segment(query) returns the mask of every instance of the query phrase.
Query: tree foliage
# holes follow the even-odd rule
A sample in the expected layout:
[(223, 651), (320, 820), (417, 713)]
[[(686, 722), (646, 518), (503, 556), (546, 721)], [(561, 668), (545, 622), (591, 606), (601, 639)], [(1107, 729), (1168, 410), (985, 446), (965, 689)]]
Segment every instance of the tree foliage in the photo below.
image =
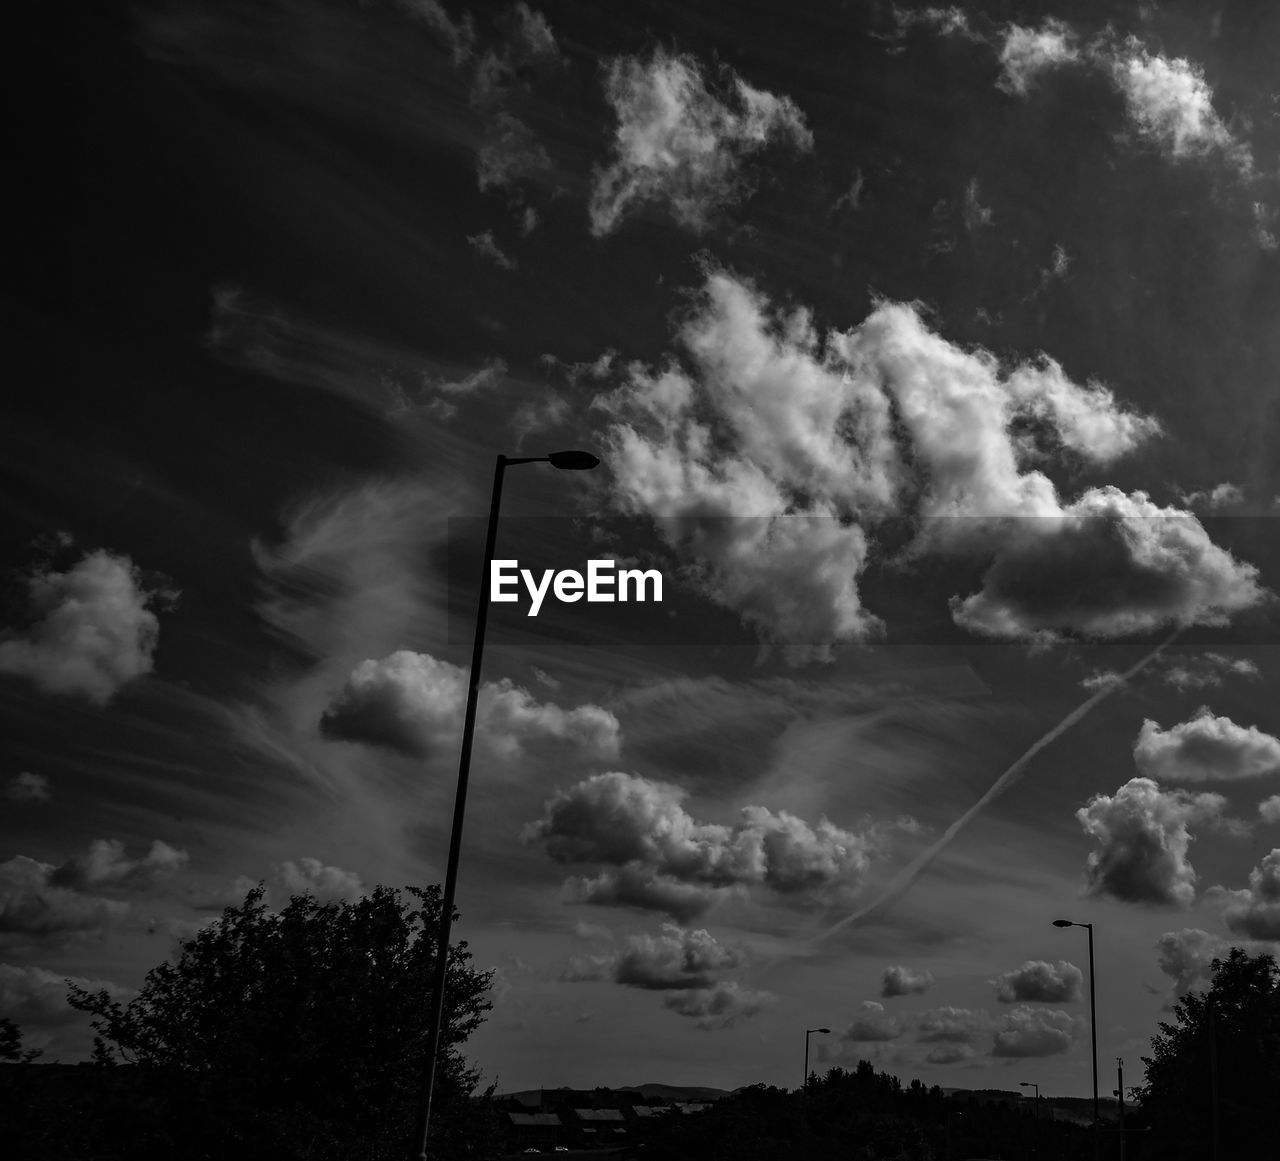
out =
[(43, 1054), (40, 1049), (23, 1050), (21, 1028), (9, 1017), (0, 1017), (0, 1062), (13, 1063), (29, 1063)]
[(1159, 1034), (1152, 1040), (1152, 1055), (1144, 1058), (1147, 1083), (1138, 1090), (1142, 1117), (1152, 1127), (1152, 1157), (1197, 1159), (1211, 1156), (1213, 1065), (1216, 1054), (1220, 1155), (1224, 1157), (1263, 1156), (1274, 1144), (1274, 1109), (1280, 1089), (1280, 969), (1271, 955), (1250, 956), (1241, 948), (1232, 948), (1227, 958), (1213, 960), (1211, 985), (1206, 992), (1189, 992), (1174, 1004), (1174, 1023), (1161, 1022)]
[[(441, 905), (439, 888), (409, 888), (410, 901), (385, 886), (354, 902), (323, 903), (310, 896), (296, 896), (279, 913), (267, 910), (260, 884), (243, 902), (181, 944), (177, 957), (149, 971), (140, 993), (127, 1004), (72, 986), (69, 1004), (93, 1016), (96, 1064), (134, 1066), (134, 1070), (174, 1081), (184, 1094), (218, 1104), (220, 1146), (208, 1156), (270, 1154), (275, 1161), (293, 1158), (403, 1158), (408, 1151), (423, 1086), (431, 1012), (431, 983)], [(438, 1119), (433, 1108), (433, 1139), (442, 1156), (466, 1156), (480, 1148), (466, 1110), (479, 1076), (464, 1063), (459, 1048), (485, 1018), (491, 974), (473, 969), (465, 942), (452, 949), (446, 985), (446, 1023), (436, 1076)]]

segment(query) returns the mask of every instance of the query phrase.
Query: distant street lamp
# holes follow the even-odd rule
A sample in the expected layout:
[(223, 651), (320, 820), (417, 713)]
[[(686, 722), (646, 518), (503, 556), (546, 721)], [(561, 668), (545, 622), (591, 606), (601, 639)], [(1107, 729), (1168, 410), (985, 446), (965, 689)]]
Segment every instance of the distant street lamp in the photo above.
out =
[(1035, 1091), (1035, 1138), (1036, 1144), (1034, 1152), (1038, 1156), (1039, 1151), (1040, 1129), (1040, 1094), (1039, 1085), (1034, 1082), (1019, 1082), (1019, 1087), (1032, 1087)]
[(809, 1071), (809, 1041), (810, 1035), (814, 1032), (822, 1034), (830, 1034), (830, 1029), (823, 1027), (822, 1028), (806, 1029), (805, 1036), (805, 1057), (804, 1080), (802, 1091), (807, 1090)]
[(494, 553), (503, 480), (506, 466), (546, 461), (559, 470), (590, 470), (599, 465), (599, 459), (589, 452), (572, 450), (552, 453), (542, 457), (496, 457), (480, 586), (456, 791), (433, 982), (433, 1013), (428, 1043), (426, 1089), (420, 1114), (417, 1161), (427, 1161), (427, 1147), (434, 1094), (437, 1061), (443, 1029), (445, 990), (457, 875), (475, 723), (481, 667), (489, 601), (490, 574)]
[(952, 1111), (947, 1112), (947, 1161), (953, 1161), (953, 1151), (952, 1124), (953, 1118), (963, 1116), (963, 1112)]
[(1093, 1132), (1095, 1161), (1100, 1155), (1100, 1121), (1098, 1087), (1098, 1067), (1097, 1048), (1093, 926), (1092, 923), (1080, 923), (1063, 919), (1053, 920), (1054, 927), (1064, 928), (1073, 926), (1086, 928), (1088, 932), (1088, 946), (1090, 981), (1090, 1005), (1093, 1095)]

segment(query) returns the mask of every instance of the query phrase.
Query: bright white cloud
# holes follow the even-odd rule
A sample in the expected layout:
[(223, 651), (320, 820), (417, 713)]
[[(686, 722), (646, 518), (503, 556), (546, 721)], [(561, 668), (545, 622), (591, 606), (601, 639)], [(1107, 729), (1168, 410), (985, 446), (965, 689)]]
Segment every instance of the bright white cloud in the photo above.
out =
[[(329, 738), (383, 746), (410, 756), (425, 757), (458, 750), (468, 682), (464, 669), (426, 654), (400, 650), (379, 660), (367, 660), (357, 665), (321, 719), (321, 731)], [(567, 711), (551, 702), (537, 702), (526, 690), (504, 679), (482, 684), (477, 707), (476, 730), (480, 745), (504, 761), (517, 761), (534, 744), (550, 741), (572, 745), (593, 758), (610, 759), (619, 754), (619, 723), (611, 712), (590, 703)]]
[(1272, 824), (1280, 823), (1280, 793), (1266, 799), (1259, 803), (1258, 808), (1259, 815), (1263, 822)]
[(596, 173), (590, 206), (592, 232), (598, 237), (612, 232), (630, 210), (646, 202), (664, 202), (678, 223), (696, 232), (706, 228), (717, 208), (741, 198), (748, 184), (741, 167), (745, 158), (776, 142), (808, 151), (813, 139), (797, 106), (788, 99), (757, 89), (730, 73), (727, 79), (728, 101), (710, 91), (698, 62), (687, 55), (672, 55), (658, 48), (648, 60), (623, 56), (607, 63), (604, 92), (617, 118), (612, 162)]
[(138, 569), (127, 556), (104, 551), (90, 552), (65, 572), (38, 569), (26, 579), (33, 623), (21, 631), (8, 633), (0, 643), (0, 672), (27, 678), (45, 693), (82, 697), (99, 706), (105, 706), (125, 684), (152, 671), (160, 622), (150, 606), (167, 607), (176, 600), (177, 593), (146, 586)]
[(1238, 935), (1261, 941), (1280, 941), (1280, 848), (1273, 848), (1250, 873), (1248, 889), (1225, 893), (1230, 901), (1222, 914), (1227, 928)]
[(1064, 1053), (1070, 1050), (1074, 1043), (1082, 1021), (1064, 1011), (1021, 1006), (1002, 1016), (1000, 1027), (995, 1031), (992, 1052), (993, 1056), (1020, 1058), (1043, 1057)]
[(625, 903), (689, 916), (705, 909), (723, 889), (763, 886), (782, 896), (817, 897), (832, 889), (856, 887), (883, 846), (882, 832), (872, 826), (857, 832), (842, 829), (823, 817), (813, 826), (790, 813), (757, 806), (744, 806), (735, 825), (699, 823), (682, 806), (686, 793), (678, 787), (618, 771), (593, 775), (546, 801), (542, 817), (524, 829), (524, 842), (540, 842), (550, 857), (561, 864), (602, 863), (610, 868), (595, 879), (570, 881), (570, 890), (582, 901)]
[(1134, 746), (1134, 759), (1140, 771), (1149, 778), (1177, 782), (1231, 781), (1259, 777), (1280, 771), (1280, 739), (1261, 731), (1255, 726), (1244, 727), (1236, 724), (1229, 718), (1215, 716), (1208, 707), (1201, 707), (1193, 717), (1165, 731), (1152, 719), (1145, 719)]
[(1113, 487), (1092, 488), (1078, 500), (1040, 521), (1022, 521), (1008, 530), (979, 593), (951, 601), (955, 622), (977, 633), (999, 638), (1051, 640), (1065, 630), (1096, 639), (1153, 631), (1166, 625), (1223, 625), (1232, 614), (1257, 605), (1264, 597), (1256, 569), (1215, 545), (1195, 516), (1177, 509), (1158, 507), (1142, 492), (1127, 494)]
[(11, 801), (26, 802), (49, 801), (51, 797), (50, 782), (46, 777), (31, 772), (23, 771), (11, 778), (5, 786), (4, 796)]
[(1219, 794), (1193, 794), (1180, 790), (1165, 791), (1150, 779), (1138, 777), (1118, 789), (1114, 796), (1096, 795), (1075, 814), (1082, 828), (1101, 848), (1089, 854), (1085, 876), (1089, 894), (1107, 896), (1126, 902), (1186, 908), (1194, 901), (1197, 876), (1187, 856), (1192, 838), (1187, 824), (1218, 819), (1227, 803)]
[(1060, 20), (1048, 19), (1038, 30), (1013, 24), (1005, 28), (999, 50), (999, 56), (1002, 72), (998, 86), (1013, 94), (1026, 95), (1040, 74), (1052, 68), (1079, 61), (1081, 56), (1076, 37), (1072, 30)]
[(1079, 968), (1066, 961), (1051, 962), (1028, 960), (1020, 967), (1000, 975), (989, 981), (995, 989), (997, 1000), (1002, 1003), (1060, 1003), (1076, 1001), (1080, 998), (1084, 975)]
[(881, 995), (886, 998), (914, 994), (922, 994), (930, 989), (934, 983), (933, 974), (926, 970), (919, 970), (899, 965), (889, 965), (882, 973)]
[(880, 521), (907, 513), (924, 519), (914, 551), (992, 555), (981, 591), (951, 603), (957, 623), (985, 635), (1019, 639), (1049, 638), (1064, 631), (1110, 638), (1170, 624), (1215, 624), (1262, 599), (1256, 570), (1213, 545), (1194, 515), (1110, 488), (1094, 488), (1066, 504), (1036, 463), (1065, 451), (1104, 466), (1159, 434), (1158, 421), (1128, 409), (1102, 384), (1075, 385), (1048, 356), (1004, 371), (993, 354), (960, 348), (928, 330), (915, 306), (881, 302), (857, 329), (820, 335), (805, 309), (777, 312), (755, 287), (724, 272), (712, 272), (677, 335), (686, 361), (626, 368), (621, 386), (595, 400), (610, 422), (605, 433), (616, 505), (624, 514), (646, 516), (686, 565), (685, 579), (800, 661), (829, 659), (834, 645), (876, 635), (881, 623), (861, 605), (858, 583)]
[(1252, 170), (1252, 159), (1247, 147), (1235, 139), (1212, 105), (1213, 93), (1200, 66), (1184, 58), (1171, 59), (1152, 53), (1132, 36), (1119, 48), (1101, 53), (1099, 58), (1125, 98), (1130, 118), (1139, 132), (1160, 146), (1172, 159), (1179, 160), (1219, 152), (1228, 157), (1244, 174)]

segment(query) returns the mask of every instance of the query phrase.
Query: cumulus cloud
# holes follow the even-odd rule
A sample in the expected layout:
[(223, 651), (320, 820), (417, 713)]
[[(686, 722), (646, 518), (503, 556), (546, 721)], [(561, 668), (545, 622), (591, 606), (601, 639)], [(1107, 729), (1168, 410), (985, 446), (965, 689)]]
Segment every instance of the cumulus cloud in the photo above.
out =
[(738, 1018), (754, 1016), (765, 1007), (775, 1002), (777, 997), (767, 991), (748, 988), (737, 981), (719, 981), (709, 988), (691, 990), (664, 998), (664, 1006), (682, 1016), (696, 1020), (695, 1026), (703, 1030), (715, 1030), (732, 1026)]
[(1006, 369), (989, 352), (962, 349), (929, 330), (915, 306), (883, 302), (853, 331), (819, 334), (807, 310), (776, 311), (755, 287), (725, 272), (712, 271), (676, 334), (683, 356), (655, 369), (632, 363), (615, 389), (595, 400), (609, 420), (601, 439), (609, 451), (614, 504), (625, 514), (647, 517), (684, 566), (682, 579), (750, 624), (766, 642), (782, 645), (792, 661), (827, 660), (835, 645), (873, 638), (883, 626), (861, 603), (858, 582), (883, 521), (907, 514), (921, 520), (913, 552), (988, 556), (981, 592), (951, 600), (956, 622), (982, 635), (1039, 641), (1066, 632), (1105, 639), (1174, 624), (1219, 624), (1263, 598), (1255, 569), (1213, 545), (1194, 515), (1111, 487), (1092, 488), (1068, 503), (1036, 464), (1065, 454), (1106, 466), (1160, 433), (1158, 421), (1127, 409), (1105, 384), (1075, 384), (1049, 356)]
[(859, 1006), (854, 1017), (840, 1034), (841, 1041), (858, 1042), (883, 1042), (896, 1039), (903, 1034), (904, 1026), (902, 1020), (887, 1014), (883, 1005), (875, 1001), (864, 1001)]
[(1260, 941), (1280, 941), (1280, 848), (1273, 848), (1249, 874), (1249, 889), (1225, 892), (1229, 902), (1223, 913), (1223, 919), (1229, 930), (1239, 935)]
[[(881, 848), (883, 838), (874, 827), (858, 832), (842, 829), (823, 817), (813, 826), (791, 814), (758, 806), (745, 806), (734, 825), (700, 823), (682, 805), (687, 793), (674, 785), (620, 772), (608, 772), (591, 776), (547, 800), (541, 818), (525, 827), (524, 842), (540, 842), (551, 859), (563, 864), (602, 863), (620, 872), (607, 871), (596, 880), (579, 881), (582, 894), (604, 892), (613, 900), (672, 912), (695, 913), (714, 898), (699, 892), (762, 885), (783, 896), (815, 896), (830, 888), (856, 886)], [(673, 891), (675, 899), (662, 898), (665, 891)]]
[(1064, 1011), (1021, 1006), (1002, 1016), (1000, 1027), (995, 1031), (992, 1052), (993, 1056), (1019, 1058), (1044, 1057), (1067, 1052), (1073, 1046), (1081, 1021)]
[(1076, 36), (1066, 24), (1056, 19), (1048, 19), (1038, 30), (1011, 24), (1004, 30), (999, 50), (999, 59), (1002, 71), (998, 86), (1008, 92), (1019, 95), (1026, 95), (1039, 75), (1047, 70), (1080, 60), (1081, 55)]
[(1227, 157), (1245, 174), (1252, 170), (1252, 159), (1247, 147), (1235, 139), (1212, 105), (1213, 93), (1200, 66), (1184, 58), (1171, 59), (1150, 52), (1133, 36), (1118, 47), (1098, 54), (1125, 99), (1130, 118), (1139, 133), (1156, 143), (1169, 157), (1178, 160), (1218, 153)]
[(75, 985), (91, 992), (106, 990), (114, 1000), (127, 999), (133, 992), (110, 981), (67, 976), (34, 965), (18, 966), (0, 962), (0, 1011), (23, 1026), (45, 1027), (79, 1021), (82, 1017), (66, 1000), (69, 985)]
[[(464, 669), (426, 654), (398, 651), (380, 660), (367, 660), (357, 665), (321, 718), (320, 731), (328, 738), (382, 746), (420, 759), (458, 750), (468, 682)], [(593, 757), (606, 759), (618, 756), (620, 726), (612, 713), (591, 703), (567, 711), (551, 702), (537, 702), (526, 690), (504, 679), (482, 684), (477, 707), (476, 734), (481, 746), (503, 761), (517, 761), (530, 746), (549, 741), (568, 744)]]
[(664, 913), (679, 921), (688, 921), (702, 915), (730, 892), (728, 888), (683, 882), (638, 863), (615, 868), (607, 868), (592, 876), (572, 876), (565, 881), (563, 893), (566, 901), (596, 906), (621, 907)]
[(982, 1034), (991, 1030), (991, 1018), (989, 1013), (982, 1009), (970, 1009), (945, 1006), (919, 1012), (913, 1020), (918, 1042), (926, 1043), (953, 1044), (970, 1044)]
[(36, 936), (47, 936), (104, 929), (124, 919), (130, 912), (129, 903), (87, 894), (50, 882), (56, 867), (21, 855), (0, 864), (0, 933), (17, 933)]
[(1118, 789), (1114, 796), (1096, 795), (1075, 814), (1083, 829), (1101, 848), (1089, 854), (1085, 875), (1088, 893), (1135, 903), (1188, 908), (1194, 900), (1197, 876), (1187, 856), (1192, 838), (1187, 824), (1217, 819), (1225, 806), (1225, 799), (1214, 793), (1193, 794), (1180, 790), (1165, 791), (1151, 779), (1137, 777)]
[(1134, 746), (1134, 757), (1139, 770), (1149, 778), (1179, 782), (1230, 781), (1264, 776), (1280, 770), (1280, 739), (1260, 731), (1256, 726), (1245, 727), (1235, 724), (1230, 718), (1215, 716), (1208, 707), (1201, 707), (1190, 719), (1164, 730), (1152, 719), (1145, 719)]
[(955, 622), (975, 632), (993, 637), (1051, 639), (1066, 630), (1091, 638), (1110, 638), (1151, 631), (1166, 625), (1224, 625), (1232, 614), (1260, 603), (1265, 594), (1257, 582), (1258, 570), (1213, 544), (1203, 526), (1187, 512), (1154, 504), (1142, 491), (1128, 494), (1110, 486), (1092, 489), (1045, 521), (1022, 521), (1011, 528), (977, 594), (951, 600)]
[(23, 771), (11, 778), (5, 785), (4, 796), (11, 801), (26, 802), (49, 801), (51, 797), (49, 778), (31, 772)]
[(1175, 996), (1183, 994), (1199, 983), (1210, 979), (1213, 959), (1226, 959), (1232, 947), (1240, 947), (1251, 955), (1266, 953), (1275, 955), (1280, 949), (1273, 943), (1247, 939), (1230, 939), (1198, 929), (1184, 929), (1163, 933), (1156, 942), (1159, 969), (1172, 981)]
[(1274, 795), (1259, 803), (1258, 812), (1262, 821), (1271, 824), (1280, 823), (1280, 795)]
[(753, 1015), (776, 998), (767, 992), (749, 989), (725, 975), (744, 966), (748, 959), (745, 947), (721, 943), (705, 929), (689, 929), (667, 922), (657, 936), (645, 933), (631, 935), (619, 946), (602, 953), (574, 957), (560, 977), (565, 981), (611, 980), (619, 985), (645, 990), (677, 993), (666, 997), (664, 1006), (694, 1020), (704, 1029), (728, 1027), (739, 1017)]
[(1211, 512), (1243, 504), (1246, 498), (1243, 489), (1233, 483), (1223, 482), (1207, 490), (1199, 490), (1180, 494), (1181, 501), (1190, 508), (1203, 508)]
[(159, 840), (153, 841), (147, 855), (134, 859), (126, 857), (124, 844), (116, 840), (93, 840), (86, 856), (73, 856), (50, 873), (48, 881), (51, 886), (79, 891), (97, 887), (112, 887), (135, 889), (146, 887), (158, 878), (184, 869), (189, 861), (188, 852), (174, 848)]
[(1221, 686), (1225, 677), (1241, 677), (1253, 679), (1260, 677), (1260, 671), (1255, 662), (1245, 658), (1231, 658), (1215, 652), (1207, 652), (1200, 656), (1176, 662), (1167, 662), (1157, 675), (1164, 684), (1183, 691), (1191, 689)]
[(366, 890), (359, 876), (355, 873), (325, 864), (316, 858), (304, 857), (295, 862), (284, 861), (273, 868), (279, 886), (289, 895), (311, 895), (323, 902), (354, 901), (364, 894)]
[(46, 693), (80, 697), (104, 707), (125, 684), (152, 671), (160, 624), (152, 606), (164, 608), (174, 603), (176, 592), (148, 586), (129, 557), (102, 550), (86, 554), (64, 573), (48, 568), (34, 570), (26, 579), (31, 615), (31, 624), (0, 639), (0, 672), (28, 679)]
[(659, 935), (644, 933), (628, 936), (621, 947), (607, 954), (575, 958), (563, 978), (588, 979), (610, 978), (620, 985), (647, 990), (709, 989), (723, 973), (742, 967), (746, 961), (746, 949), (720, 943), (705, 929), (686, 929), (676, 924), (663, 924)]
[(706, 228), (716, 209), (740, 199), (749, 187), (741, 165), (748, 156), (778, 142), (804, 151), (812, 148), (812, 137), (798, 108), (791, 100), (753, 87), (727, 69), (725, 98), (712, 92), (697, 61), (688, 55), (671, 55), (659, 47), (646, 61), (636, 57), (617, 57), (605, 66), (605, 94), (617, 118), (613, 160), (595, 174), (590, 206), (592, 232), (598, 237), (611, 233), (630, 210), (646, 202), (664, 203), (678, 223), (696, 232)]
[(989, 981), (995, 988), (997, 1000), (1002, 1003), (1056, 1003), (1071, 1002), (1080, 999), (1083, 977), (1081, 970), (1067, 961), (1050, 962), (1028, 960), (1020, 967), (1000, 975)]
[(934, 982), (932, 974), (926, 970), (918, 970), (898, 965), (891, 965), (883, 969), (881, 995), (886, 998), (914, 994), (921, 994), (929, 990)]

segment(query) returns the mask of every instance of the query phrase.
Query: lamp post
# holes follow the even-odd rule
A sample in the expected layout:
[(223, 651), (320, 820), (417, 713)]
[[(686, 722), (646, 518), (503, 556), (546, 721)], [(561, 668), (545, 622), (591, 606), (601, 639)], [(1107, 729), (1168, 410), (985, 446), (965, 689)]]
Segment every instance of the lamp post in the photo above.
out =
[(559, 470), (591, 470), (600, 464), (597, 457), (585, 451), (562, 451), (539, 457), (496, 457), (478, 603), (449, 850), (433, 979), (433, 1012), (428, 1042), (426, 1088), (419, 1118), (417, 1161), (427, 1161), (427, 1147), (435, 1087), (437, 1060), (443, 1031), (445, 990), (459, 858), (475, 723), (483, 649), (489, 602), (490, 571), (493, 560), (504, 472), (507, 466), (546, 461)]
[(1099, 1133), (1100, 1129), (1098, 1086), (1098, 1067), (1097, 1048), (1093, 928), (1092, 923), (1083, 923), (1062, 919), (1052, 921), (1055, 927), (1064, 928), (1073, 926), (1087, 928), (1090, 983), (1090, 1010), (1091, 1032), (1093, 1099), (1093, 1132), (1095, 1161), (1099, 1157), (1100, 1149)]
[(947, 1161), (953, 1161), (953, 1147), (952, 1128), (953, 1118), (963, 1116), (963, 1112), (952, 1111), (947, 1112)]
[(1036, 1145), (1033, 1153), (1038, 1156), (1039, 1149), (1040, 1127), (1040, 1092), (1038, 1083), (1032, 1082), (1019, 1082), (1019, 1087), (1032, 1087), (1035, 1091), (1035, 1137)]
[(804, 1080), (802, 1087), (802, 1092), (807, 1090), (809, 1070), (808, 1066), (809, 1056), (809, 1042), (810, 1036), (814, 1031), (823, 1034), (830, 1034), (830, 1029), (826, 1028), (815, 1028), (813, 1029), (806, 1029), (805, 1036), (805, 1057)]

